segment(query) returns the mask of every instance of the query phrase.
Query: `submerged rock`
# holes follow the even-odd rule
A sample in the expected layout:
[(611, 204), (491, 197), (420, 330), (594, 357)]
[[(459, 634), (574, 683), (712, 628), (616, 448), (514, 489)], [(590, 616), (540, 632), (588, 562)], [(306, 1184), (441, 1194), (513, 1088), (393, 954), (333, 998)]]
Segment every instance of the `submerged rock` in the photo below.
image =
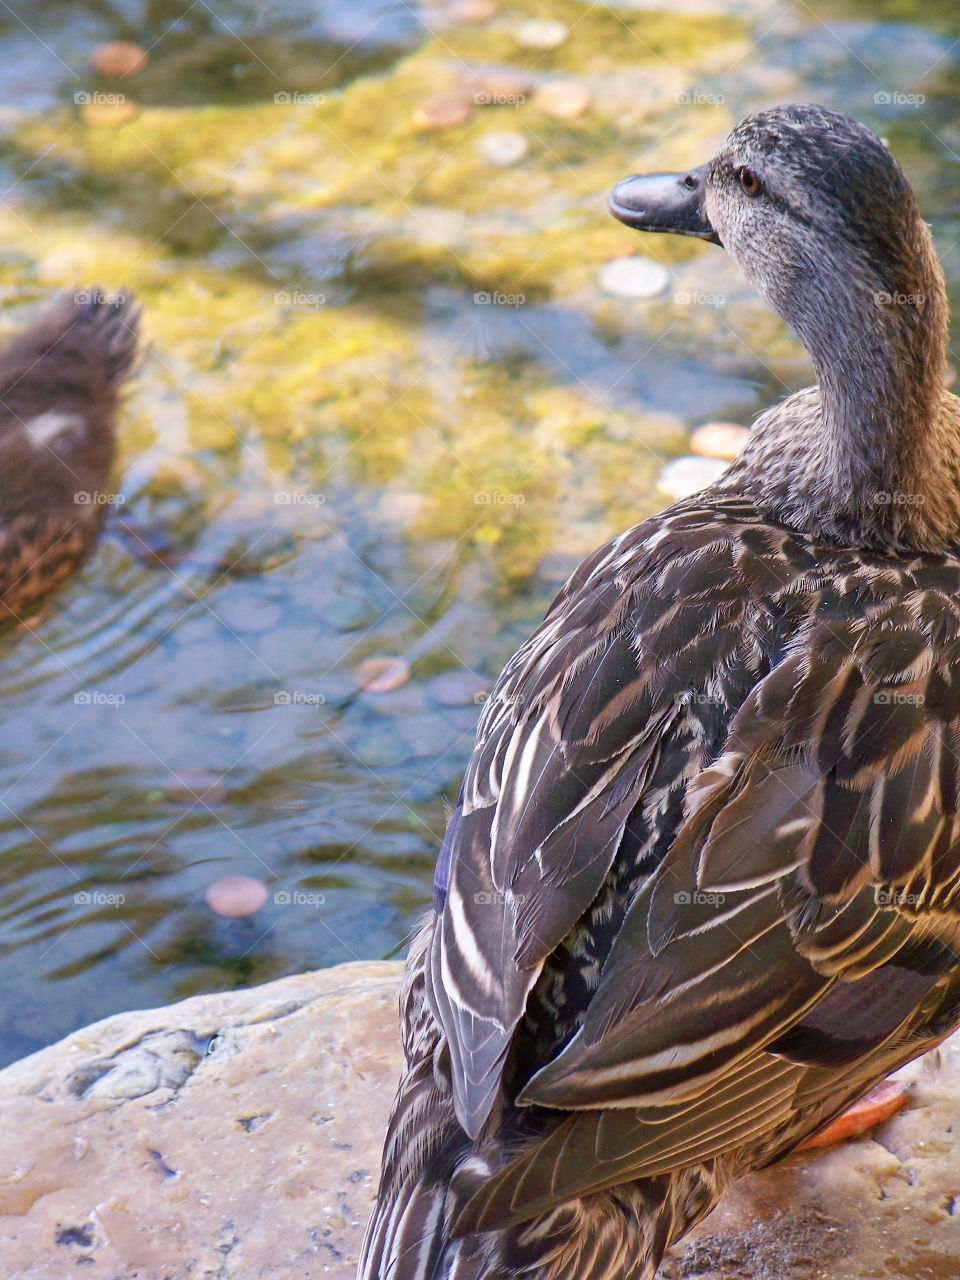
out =
[(506, 130), (494, 130), (482, 136), (476, 144), (476, 151), (491, 164), (504, 167), (512, 166), (525, 158), (529, 149), (529, 144), (526, 138), (518, 132)]
[[(284, 1280), (353, 1280), (363, 1231), (375, 1194), (384, 1129), (401, 1065), (396, 1009), (401, 965), (375, 962), (342, 965), (242, 991), (200, 996), (161, 1009), (120, 1014), (88, 1027), (0, 1072), (0, 1110), (5, 1136), (0, 1159), (0, 1253), (8, 1275), (57, 1280), (76, 1270), (90, 1280), (163, 1280), (167, 1277)], [(960, 1037), (944, 1045), (937, 1073), (915, 1063), (903, 1074), (915, 1081), (910, 1106), (870, 1138), (799, 1155), (737, 1184), (711, 1215), (666, 1258), (661, 1276), (684, 1280), (861, 1280), (865, 1276), (954, 1277), (960, 1273), (960, 1151), (953, 1132), (960, 1081)]]
[(545, 115), (558, 120), (567, 120), (580, 118), (588, 112), (592, 105), (592, 95), (586, 86), (573, 81), (553, 81), (542, 86), (536, 91), (533, 101), (536, 108)]
[(413, 121), (419, 128), (429, 130), (440, 130), (455, 127), (465, 122), (470, 116), (470, 104), (464, 99), (456, 97), (435, 97), (426, 100), (414, 109)]
[(716, 481), (723, 473), (728, 465), (725, 460), (703, 457), (687, 456), (673, 460), (664, 467), (657, 480), (658, 488), (676, 500), (694, 493)]
[(138, 74), (147, 65), (148, 54), (141, 46), (127, 41), (112, 41), (97, 46), (90, 55), (91, 66), (99, 73), (110, 78), (120, 78)]
[(552, 49), (557, 47), (567, 39), (570, 29), (560, 20), (532, 18), (521, 22), (514, 30), (515, 39), (521, 47), (535, 49)]
[(690, 436), (690, 446), (692, 453), (715, 459), (735, 459), (752, 434), (749, 429), (734, 423), (722, 422), (712, 422), (699, 427)]
[(670, 279), (668, 270), (658, 262), (638, 255), (613, 259), (604, 263), (600, 273), (600, 285), (605, 292), (624, 297), (651, 298), (660, 295), (667, 289)]

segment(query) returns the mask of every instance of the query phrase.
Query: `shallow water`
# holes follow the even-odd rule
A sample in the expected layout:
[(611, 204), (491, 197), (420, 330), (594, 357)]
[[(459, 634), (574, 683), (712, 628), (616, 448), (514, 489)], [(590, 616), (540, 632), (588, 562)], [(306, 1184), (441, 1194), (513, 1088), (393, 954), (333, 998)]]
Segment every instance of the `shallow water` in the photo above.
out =
[[(152, 347), (122, 417), (122, 519), (169, 552), (167, 569), (142, 563), (114, 519), (89, 562), (29, 630), (0, 635), (0, 868), (0, 1061), (10, 1061), (104, 1014), (347, 960), (395, 955), (429, 896), (434, 854), (467, 757), (483, 693), (579, 558), (608, 535), (665, 504), (655, 478), (698, 423), (719, 417), (747, 423), (765, 404), (810, 380), (805, 354), (714, 247), (632, 235), (604, 213), (605, 189), (626, 171), (696, 163), (740, 115), (776, 101), (816, 99), (856, 115), (886, 135), (914, 181), (956, 294), (960, 273), (958, 13), (951, 5), (697, 3), (652, 7), (525, 0), (474, 22), (450, 6), (376, 3), (21, 3), (3, 6), (0, 70), (0, 294), (4, 326), (20, 324), (56, 289), (82, 282), (137, 291)], [(456, 91), (490, 65), (515, 67), (534, 85), (563, 74), (590, 86), (595, 108), (572, 123), (547, 119), (531, 104), (475, 108), (466, 124), (436, 133), (418, 130), (411, 115), (426, 95)], [(151, 51), (147, 70), (121, 87), (138, 110), (126, 123), (82, 113), (84, 98), (118, 89), (87, 70), (88, 51), (105, 39), (132, 39)], [(605, 296), (597, 282), (604, 261), (639, 251), (671, 267), (671, 289), (651, 302)], [(242, 921), (212, 915), (204, 889), (230, 873), (266, 881), (268, 905)], [(374, 654), (401, 657), (410, 677), (388, 693), (359, 690), (353, 671)], [(570, 35), (554, 50), (520, 48), (513, 31), (528, 16), (560, 18)], [(527, 158), (503, 169), (483, 159), (482, 138), (493, 130), (520, 134)]]

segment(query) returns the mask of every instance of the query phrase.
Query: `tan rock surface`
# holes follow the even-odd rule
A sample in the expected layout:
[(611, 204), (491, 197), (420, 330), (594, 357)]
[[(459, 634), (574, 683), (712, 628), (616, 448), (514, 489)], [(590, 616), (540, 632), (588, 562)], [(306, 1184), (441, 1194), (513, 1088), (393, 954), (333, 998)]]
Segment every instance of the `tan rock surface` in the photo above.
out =
[[(266, 1280), (350, 1280), (374, 1190), (383, 1131), (399, 1068), (396, 1005), (399, 964), (352, 964), (291, 978), (251, 990), (197, 997), (161, 1010), (122, 1014), (94, 1025), (0, 1073), (0, 1277), (9, 1280)], [(943, 1050), (941, 1069), (911, 1068), (916, 1084), (912, 1105), (868, 1140), (801, 1156), (742, 1182), (664, 1265), (664, 1276), (702, 1280), (958, 1280), (960, 1271), (960, 1081), (960, 1038)]]
[(349, 964), (282, 980), (251, 990), (196, 997), (160, 1010), (118, 1014), (0, 1071), (0, 1275), (21, 1280), (215, 1280), (301, 1280), (352, 1276), (376, 1178), (384, 1127), (398, 1076), (397, 994), (400, 964)]

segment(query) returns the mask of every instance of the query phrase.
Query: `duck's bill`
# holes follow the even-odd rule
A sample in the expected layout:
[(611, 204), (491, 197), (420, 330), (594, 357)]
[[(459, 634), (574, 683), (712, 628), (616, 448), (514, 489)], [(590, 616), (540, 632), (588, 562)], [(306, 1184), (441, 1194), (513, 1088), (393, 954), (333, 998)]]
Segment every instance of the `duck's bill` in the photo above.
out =
[(686, 173), (658, 173), (630, 176), (620, 181), (609, 194), (610, 212), (625, 225), (641, 230), (697, 236), (720, 246), (721, 242), (710, 222), (705, 209), (705, 182), (706, 164)]

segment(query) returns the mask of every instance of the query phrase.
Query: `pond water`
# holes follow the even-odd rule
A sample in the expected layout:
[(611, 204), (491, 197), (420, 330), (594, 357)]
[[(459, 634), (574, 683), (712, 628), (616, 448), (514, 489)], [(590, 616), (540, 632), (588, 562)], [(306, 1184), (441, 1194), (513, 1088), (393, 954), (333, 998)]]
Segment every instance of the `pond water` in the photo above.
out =
[[(93, 557), (29, 628), (0, 635), (0, 1058), (9, 1062), (102, 1015), (338, 962), (397, 955), (430, 894), (433, 858), (467, 758), (483, 694), (582, 554), (665, 503), (656, 478), (700, 422), (742, 421), (811, 377), (804, 352), (713, 246), (634, 235), (606, 215), (605, 192), (624, 173), (700, 162), (739, 116), (775, 102), (815, 99), (858, 116), (885, 136), (907, 169), (938, 241), (955, 299), (960, 278), (960, 11), (950, 2), (588, 4), (573, 0), (437, 0), (428, 6), (362, 0), (10, 2), (0, 16), (0, 297), (4, 330), (26, 321), (55, 290), (81, 282), (138, 294), (150, 349), (122, 412), (121, 518), (164, 549), (166, 565), (145, 564), (113, 515)], [(650, 301), (613, 296), (599, 286), (604, 262), (639, 252), (669, 267), (671, 287)], [(204, 898), (211, 881), (238, 873), (266, 882), (268, 903), (243, 920), (213, 915)], [(146, 69), (119, 85), (89, 70), (90, 50), (105, 40), (132, 40), (150, 52)], [(591, 108), (576, 119), (552, 119), (532, 101), (537, 87), (560, 78), (588, 88)], [(422, 128), (417, 108), (434, 95), (467, 97), (468, 118), (441, 130)], [(388, 690), (365, 689), (356, 668), (372, 656), (398, 659)], [(528, 47), (530, 18), (562, 23), (553, 47)], [(475, 106), (474, 93), (508, 100)]]

